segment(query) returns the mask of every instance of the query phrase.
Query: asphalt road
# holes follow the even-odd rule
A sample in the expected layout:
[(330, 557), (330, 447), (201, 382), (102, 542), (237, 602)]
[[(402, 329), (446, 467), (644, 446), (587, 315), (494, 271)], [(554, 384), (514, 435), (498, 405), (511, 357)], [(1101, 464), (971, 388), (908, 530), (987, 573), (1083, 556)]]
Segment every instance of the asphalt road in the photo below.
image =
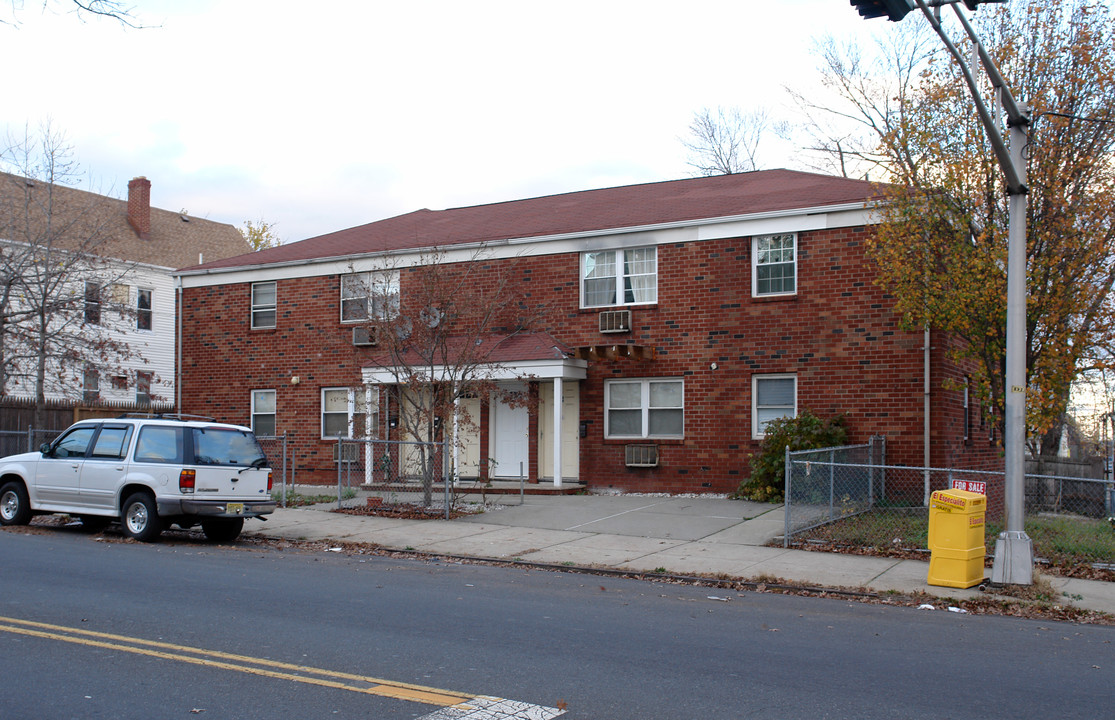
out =
[(456, 697), (491, 696), (567, 709), (563, 718), (602, 720), (630, 718), (1093, 718), (1111, 715), (1115, 666), (1115, 629), (854, 603), (831, 599), (747, 593), (583, 575), (368, 556), (175, 542), (146, 545), (63, 530), (0, 532), (0, 718), (423, 718)]

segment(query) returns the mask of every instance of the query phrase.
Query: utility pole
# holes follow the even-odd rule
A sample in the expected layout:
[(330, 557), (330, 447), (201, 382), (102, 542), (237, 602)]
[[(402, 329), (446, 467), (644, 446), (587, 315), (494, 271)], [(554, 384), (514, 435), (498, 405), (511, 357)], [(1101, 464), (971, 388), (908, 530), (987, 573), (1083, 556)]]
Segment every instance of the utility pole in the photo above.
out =
[[(961, 69), (978, 114), (1005, 178), (1009, 202), (1008, 229), (1005, 424), (1005, 502), (1006, 528), (997, 539), (992, 574), (992, 583), (1030, 585), (1033, 581), (1033, 559), (1032, 544), (1024, 529), (1025, 444), (1026, 428), (1026, 303), (1027, 177), (1026, 152), (1029, 142), (1030, 108), (1014, 98), (994, 63), (955, 0), (849, 0), (863, 17), (886, 17), (892, 21), (900, 21), (916, 7), (920, 9)], [(1007, 116), (1008, 141), (1004, 141), (1000, 130), (998, 113), (992, 114), (983, 100), (971, 69), (943, 28), (938, 14), (931, 7), (939, 8), (943, 5), (950, 5), (977, 51), (979, 62), (1001, 98), (1002, 110)], [(1002, 2), (1006, 0), (962, 0), (971, 11), (984, 2)]]

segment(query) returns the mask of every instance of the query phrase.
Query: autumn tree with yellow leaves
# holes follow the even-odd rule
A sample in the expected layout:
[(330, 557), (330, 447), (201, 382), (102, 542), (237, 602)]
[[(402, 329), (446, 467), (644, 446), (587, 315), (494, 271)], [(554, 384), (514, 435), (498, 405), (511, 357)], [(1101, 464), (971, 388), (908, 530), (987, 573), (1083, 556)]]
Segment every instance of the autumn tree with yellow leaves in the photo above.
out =
[[(1085, 0), (1017, 0), (1003, 6), (983, 6), (974, 25), (1015, 97), (1031, 105), (1033, 112), (1028, 160), (1027, 418), (1033, 449), (1048, 451), (1058, 436), (1072, 381), (1080, 371), (1113, 364), (1115, 312), (1111, 296), (1115, 275), (1115, 35), (1107, 4)], [(837, 79), (845, 110), (875, 142), (877, 164), (888, 182), (882, 223), (869, 248), (880, 269), (879, 282), (891, 291), (907, 327), (941, 329), (964, 341), (954, 352), (976, 362), (972, 381), (996, 409), (1001, 424), (1004, 404), (1008, 204), (1004, 179), (955, 62), (942, 52), (929, 58), (915, 82), (900, 84), (900, 96), (870, 97), (880, 87), (848, 74), (868, 72), (864, 65), (833, 64), (834, 54), (826, 57), (828, 79)], [(984, 98), (994, 106), (994, 90), (985, 86)], [(911, 14), (906, 21), (925, 23), (923, 16)], [(924, 45), (911, 45), (911, 52), (924, 53)]]

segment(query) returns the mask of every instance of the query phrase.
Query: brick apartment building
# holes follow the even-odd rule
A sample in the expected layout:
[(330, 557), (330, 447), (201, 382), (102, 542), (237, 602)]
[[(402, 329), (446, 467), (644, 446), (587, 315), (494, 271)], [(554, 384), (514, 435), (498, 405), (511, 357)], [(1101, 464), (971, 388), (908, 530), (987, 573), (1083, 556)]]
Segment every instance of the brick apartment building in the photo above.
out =
[(402, 439), (391, 404), (393, 376), (375, 339), (374, 315), (404, 306), (418, 290), (420, 271), (435, 256), (445, 272), (510, 277), (525, 307), (546, 309), (530, 327), (500, 326), (484, 338), (496, 378), (536, 399), (524, 407), (492, 396), (463, 399), (477, 424), (460, 438), (459, 475), (495, 479), (526, 474), (530, 482), (580, 481), (592, 488), (663, 492), (731, 492), (748, 474), (748, 456), (758, 450), (767, 420), (808, 410), (822, 417), (844, 414), (853, 442), (885, 434), (889, 464), (981, 467), (997, 455), (989, 424), (965, 392), (965, 373), (946, 358), (947, 337), (902, 331), (890, 297), (877, 286), (865, 249), (878, 189), (867, 182), (782, 169), (587, 191), (442, 211), (423, 210), (250, 254), (182, 269), (182, 411), (253, 425), (259, 434), (287, 433), (294, 444), (300, 482), (336, 481), (336, 432)]

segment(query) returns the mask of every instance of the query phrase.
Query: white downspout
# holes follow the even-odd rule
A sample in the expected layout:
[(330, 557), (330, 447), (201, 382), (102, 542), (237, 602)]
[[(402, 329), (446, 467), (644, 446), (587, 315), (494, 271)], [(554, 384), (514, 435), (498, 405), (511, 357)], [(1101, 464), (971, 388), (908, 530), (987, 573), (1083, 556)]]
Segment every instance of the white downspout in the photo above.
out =
[[(930, 330), (927, 325), (924, 330), (923, 357), (923, 468), (931, 467), (930, 422), (931, 362)], [(927, 468), (924, 473), (924, 490), (923, 505), (928, 507), (931, 495), (930, 486), (930, 472)]]
[(182, 278), (178, 275), (175, 279), (176, 293), (176, 314), (177, 318), (175, 344), (175, 389), (176, 399), (175, 404), (176, 410), (179, 414), (183, 414), (182, 401), (182, 344), (183, 316), (184, 312)]

